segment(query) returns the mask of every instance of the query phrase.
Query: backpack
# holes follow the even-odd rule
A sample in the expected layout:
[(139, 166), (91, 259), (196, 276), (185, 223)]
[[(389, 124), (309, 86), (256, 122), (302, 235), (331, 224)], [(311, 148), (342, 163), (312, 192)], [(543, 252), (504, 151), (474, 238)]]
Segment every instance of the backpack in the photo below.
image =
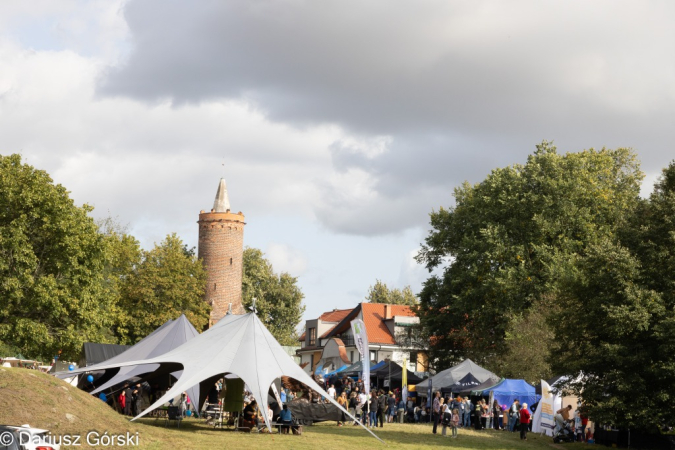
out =
[(442, 420), (442, 424), (446, 426), (450, 424), (452, 417), (451, 413), (447, 411), (443, 413)]

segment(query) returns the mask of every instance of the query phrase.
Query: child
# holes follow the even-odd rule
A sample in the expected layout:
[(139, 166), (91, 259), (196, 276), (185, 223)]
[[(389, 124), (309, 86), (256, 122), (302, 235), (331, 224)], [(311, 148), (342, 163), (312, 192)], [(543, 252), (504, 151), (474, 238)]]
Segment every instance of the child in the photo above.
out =
[(457, 408), (454, 408), (452, 412), (451, 426), (452, 428), (452, 436), (453, 438), (457, 438), (457, 429), (459, 425), (459, 412)]

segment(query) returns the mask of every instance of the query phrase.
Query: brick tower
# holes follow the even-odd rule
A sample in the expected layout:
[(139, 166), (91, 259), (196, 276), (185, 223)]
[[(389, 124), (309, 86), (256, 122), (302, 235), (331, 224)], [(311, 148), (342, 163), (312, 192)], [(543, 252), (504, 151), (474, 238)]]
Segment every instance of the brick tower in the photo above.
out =
[(225, 179), (221, 179), (217, 192), (213, 208), (210, 212), (201, 211), (199, 215), (199, 222), (198, 257), (202, 259), (207, 273), (207, 286), (204, 298), (212, 307), (209, 324), (210, 327), (223, 317), (227, 313), (230, 303), (234, 314), (245, 314), (242, 302), (243, 250), (244, 216), (241, 212), (235, 213), (230, 212), (230, 206)]

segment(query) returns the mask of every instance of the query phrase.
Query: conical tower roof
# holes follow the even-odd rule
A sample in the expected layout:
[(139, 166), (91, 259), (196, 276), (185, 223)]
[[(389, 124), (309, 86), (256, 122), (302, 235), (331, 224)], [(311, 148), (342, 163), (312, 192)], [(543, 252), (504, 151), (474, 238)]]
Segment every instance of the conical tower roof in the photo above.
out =
[(226, 212), (230, 210), (230, 205), (226, 182), (224, 178), (221, 178), (220, 181), (215, 199), (213, 209), (214, 212)]

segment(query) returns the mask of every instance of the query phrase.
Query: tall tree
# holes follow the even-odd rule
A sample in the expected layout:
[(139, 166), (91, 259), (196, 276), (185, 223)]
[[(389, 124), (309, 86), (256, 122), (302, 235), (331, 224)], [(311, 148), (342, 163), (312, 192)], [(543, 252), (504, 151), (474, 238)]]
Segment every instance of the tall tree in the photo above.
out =
[(20, 155), (0, 156), (0, 299), (0, 340), (19, 348), (24, 354), (49, 359), (61, 349), (63, 358), (76, 358), (84, 341), (107, 342), (106, 333), (112, 321), (111, 314), (112, 301), (106, 294), (103, 270), (106, 260), (106, 244), (93, 219), (88, 214), (94, 209), (87, 205), (76, 206), (63, 186), (54, 184), (48, 174), (22, 162)]
[(409, 285), (402, 289), (394, 288), (390, 289), (387, 285), (378, 279), (377, 278), (375, 285), (369, 287), (366, 297), (366, 301), (373, 303), (380, 303), (412, 306), (417, 305), (418, 301)]
[(431, 231), (417, 258), (430, 270), (443, 267), (443, 275), (430, 277), (425, 283), (420, 298), (419, 316), (433, 338), (432, 356), (442, 366), (468, 356), (483, 363), (498, 364), (497, 358), (509, 356), (506, 338), (512, 319), (520, 317), (545, 296), (555, 295), (555, 275), (551, 268), (585, 252), (588, 246), (617, 231), (626, 216), (637, 204), (642, 175), (634, 154), (628, 149), (589, 151), (560, 155), (551, 144), (543, 142), (524, 164), (493, 170), (483, 181), (475, 185), (465, 184), (455, 190), (455, 207), (431, 213)]
[(560, 266), (559, 289), (560, 308), (553, 325), (558, 345), (554, 349), (551, 360), (556, 370), (573, 375), (565, 387), (583, 396), (585, 407), (592, 418), (601, 423), (625, 427), (656, 430), (661, 425), (675, 426), (675, 421), (669, 411), (675, 397), (675, 249), (675, 164), (671, 163), (663, 172), (651, 196), (641, 202), (619, 232), (590, 247), (588, 252)]
[(284, 272), (278, 275), (274, 271), (272, 265), (264, 256), (263, 252), (258, 249), (246, 247), (243, 253), (243, 270), (242, 291), (243, 303), (246, 308), (252, 306), (252, 299), (256, 297), (256, 308), (260, 319), (266, 326), (274, 337), (283, 345), (297, 345), (297, 328), (302, 318), (305, 308), (302, 302), (304, 296), (297, 284), (297, 279)]
[[(121, 267), (120, 278), (118, 279), (120, 296), (114, 333), (120, 338), (120, 343), (133, 344), (145, 337), (168, 320), (175, 319), (182, 313), (199, 330), (204, 329), (208, 322), (209, 314), (209, 305), (202, 300), (206, 284), (206, 273), (201, 263), (192, 252), (187, 251), (181, 239), (175, 234), (170, 234), (150, 251), (142, 251), (140, 261), (136, 264), (131, 264), (134, 259), (134, 243), (121, 237), (117, 248), (118, 262), (117, 267)], [(127, 275), (123, 272), (127, 270), (131, 270)]]

